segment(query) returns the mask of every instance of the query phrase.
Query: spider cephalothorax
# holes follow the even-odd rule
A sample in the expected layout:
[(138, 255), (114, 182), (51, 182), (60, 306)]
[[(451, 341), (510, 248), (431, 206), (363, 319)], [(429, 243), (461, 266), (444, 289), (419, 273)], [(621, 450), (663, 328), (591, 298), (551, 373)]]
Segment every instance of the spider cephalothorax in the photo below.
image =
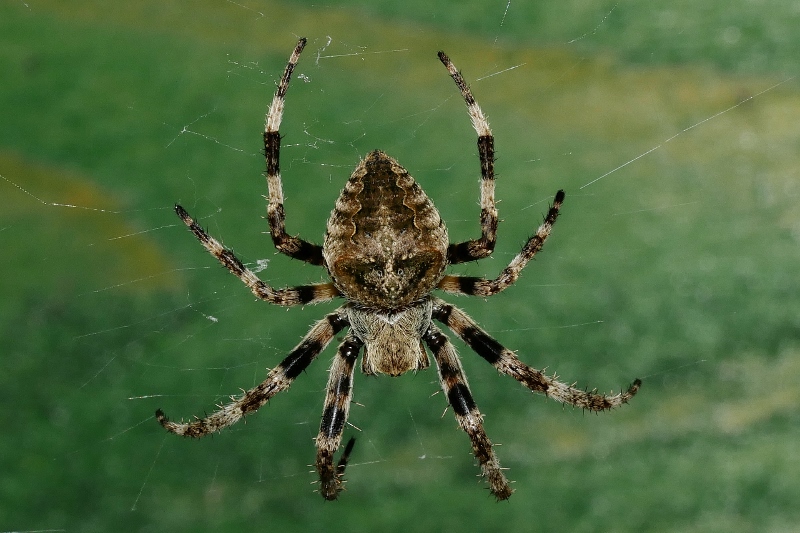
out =
[(461, 428), (466, 432), (491, 492), (501, 501), (513, 493), (483, 428), (482, 417), (472, 397), (455, 348), (434, 321), (441, 322), (501, 373), (507, 374), (531, 390), (563, 402), (594, 411), (607, 410), (627, 402), (640, 389), (638, 379), (624, 392), (608, 396), (576, 389), (523, 363), (516, 355), (491, 337), (461, 310), (430, 294), (433, 290), (486, 297), (498, 293), (514, 283), (525, 266), (542, 247), (558, 215), (565, 194), (559, 190), (542, 224), (505, 269), (494, 280), (445, 274), (447, 265), (487, 258), (494, 249), (498, 219), (494, 197), (494, 143), (489, 125), (459, 72), (443, 52), (438, 54), (463, 96), (478, 137), (478, 148), (481, 165), (481, 236), (477, 239), (451, 244), (444, 224), (430, 199), (402, 166), (380, 150), (369, 153), (353, 172), (332, 211), (322, 247), (285, 232), (282, 186), (279, 167), (280, 141), (279, 129), (289, 80), (307, 40), (299, 40), (280, 81), (266, 119), (264, 139), (269, 194), (268, 217), (272, 239), (278, 251), (296, 259), (326, 267), (332, 282), (276, 290), (262, 281), (231, 252), (203, 230), (182, 207), (176, 205), (176, 212), (205, 248), (264, 301), (285, 306), (315, 303), (341, 296), (347, 302), (315, 324), (298, 345), (268, 375), (264, 381), (210, 415), (185, 424), (170, 421), (160, 410), (155, 414), (162, 425), (175, 434), (199, 437), (221, 430), (264, 405), (274, 395), (288, 388), (296, 377), (324, 350), (338, 332), (349, 328), (332, 363), (319, 433), (316, 439), (320, 492), (325, 499), (336, 499), (342, 489), (343, 475), (354, 441), (351, 437), (339, 461), (334, 465), (334, 453), (339, 448), (352, 397), (352, 383), (357, 357), (363, 349), (362, 372), (395, 376), (430, 366), (426, 347), (436, 362), (441, 386)]

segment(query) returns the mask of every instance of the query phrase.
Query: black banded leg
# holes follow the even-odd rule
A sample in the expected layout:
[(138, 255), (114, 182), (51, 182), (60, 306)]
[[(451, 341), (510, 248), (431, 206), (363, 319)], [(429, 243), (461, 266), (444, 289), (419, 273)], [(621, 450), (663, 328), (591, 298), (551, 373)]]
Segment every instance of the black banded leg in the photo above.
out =
[(175, 209), (177, 214), (206, 249), (210, 253), (217, 258), (219, 262), (240, 279), (259, 298), (274, 304), (285, 306), (291, 306), (322, 302), (338, 296), (339, 292), (332, 283), (325, 283), (278, 289), (273, 288), (261, 280), (237, 258), (233, 252), (222, 245), (219, 241), (207, 234), (187, 212), (182, 206), (176, 204)]
[(281, 143), (279, 130), (285, 103), (285, 97), (293, 71), (306, 44), (306, 38), (300, 38), (288, 62), (269, 109), (265, 122), (264, 142), (266, 165), (266, 174), (269, 193), (268, 215), (271, 237), (278, 251), (293, 258), (317, 265), (323, 265), (322, 247), (295, 236), (288, 235), (285, 230), (285, 217), (279, 159)]
[(324, 409), (320, 426), (320, 430), (316, 440), (317, 451), (316, 466), (320, 480), (320, 494), (327, 500), (335, 500), (343, 489), (343, 476), (347, 461), (355, 439), (350, 440), (338, 464), (334, 466), (334, 454), (341, 444), (341, 438), (348, 416), (352, 395), (352, 384), (356, 360), (363, 343), (350, 333), (339, 348), (330, 370)]
[(156, 411), (156, 417), (164, 428), (175, 434), (193, 437), (201, 437), (221, 430), (235, 423), (244, 416), (257, 410), (276, 394), (288, 388), (294, 380), (319, 354), (330, 342), (336, 334), (348, 325), (346, 315), (341, 308), (316, 323), (301, 341), (279, 365), (271, 371), (262, 383), (244, 393), (241, 397), (226, 405), (222, 406), (215, 412), (203, 418), (198, 418), (192, 423), (177, 423), (169, 420), (161, 410)]
[(436, 287), (447, 292), (485, 297), (499, 293), (517, 281), (521, 272), (529, 262), (542, 248), (553, 227), (564, 199), (564, 192), (560, 190), (556, 195), (553, 203), (543, 221), (535, 233), (526, 243), (522, 249), (498, 277), (492, 280), (476, 277), (445, 275)]
[(459, 309), (435, 297), (433, 312), (433, 318), (445, 324), (472, 349), (501, 372), (512, 377), (531, 390), (545, 395), (563, 403), (572, 405), (593, 411), (609, 410), (628, 402), (638, 391), (642, 382), (637, 378), (626, 391), (613, 395), (603, 395), (596, 392), (578, 389), (556, 380), (556, 376), (548, 377), (542, 372), (525, 364), (511, 351), (504, 347), (478, 326), (476, 322)]
[(493, 445), (483, 429), (482, 416), (473, 399), (455, 349), (446, 336), (432, 323), (423, 338), (432, 352), (436, 361), (442, 388), (461, 428), (467, 433), (471, 441), (473, 452), (481, 467), (482, 475), (487, 479), (490, 490), (498, 500), (506, 500), (513, 492), (501, 468), (493, 450)]
[(473, 96), (462, 76), (445, 53), (440, 51), (437, 55), (447, 69), (460, 91), (467, 106), (473, 127), (478, 135), (477, 143), (481, 167), (481, 178), (480, 201), (481, 209), (480, 220), (482, 233), (480, 238), (450, 245), (448, 249), (448, 263), (455, 264), (475, 260), (487, 257), (491, 254), (495, 247), (498, 216), (495, 204), (494, 145), (494, 139), (488, 122)]

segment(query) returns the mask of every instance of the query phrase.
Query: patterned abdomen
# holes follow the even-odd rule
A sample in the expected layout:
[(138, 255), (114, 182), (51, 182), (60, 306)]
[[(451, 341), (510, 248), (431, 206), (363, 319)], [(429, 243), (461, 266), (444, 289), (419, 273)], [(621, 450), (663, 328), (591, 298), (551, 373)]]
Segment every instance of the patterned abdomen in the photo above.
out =
[(356, 168), (337, 201), (328, 223), (324, 244), (325, 262), (335, 285), (349, 300), (371, 308), (387, 310), (400, 309), (420, 300), (434, 288), (442, 277), (446, 264), (448, 241), (447, 230), (432, 202), (405, 169), (392, 158), (381, 151), (372, 151)]

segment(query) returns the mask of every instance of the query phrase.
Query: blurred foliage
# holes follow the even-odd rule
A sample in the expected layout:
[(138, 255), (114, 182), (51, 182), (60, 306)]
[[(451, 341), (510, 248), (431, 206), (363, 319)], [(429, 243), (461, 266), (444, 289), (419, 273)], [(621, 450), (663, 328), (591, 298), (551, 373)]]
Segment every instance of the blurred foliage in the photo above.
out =
[[(800, 331), (798, 164), (800, 93), (793, 77), (799, 44), (795, 3), (588, 2), (330, 2), (310, 7), (299, 2), (138, 2), (113, 5), (90, 1), (7, 3), (0, 6), (0, 192), (0, 237), (5, 249), (0, 327), (3, 347), (0, 530), (240, 531), (255, 528), (306, 531), (381, 531), (462, 529), (552, 531), (788, 531), (798, 522)], [(453, 270), (492, 277), (514, 256), (560, 187), (568, 197), (552, 238), (515, 287), (488, 300), (452, 299), (525, 360), (584, 386), (619, 390), (637, 376), (645, 379), (641, 394), (626, 408), (594, 417), (532, 396), (459, 345), (471, 386), (517, 492), (507, 504), (495, 505), (481, 484), (466, 439), (447, 412), (433, 370), (396, 379), (357, 377), (350, 433), (358, 438), (344, 498), (328, 505), (312, 492), (310, 467), (331, 350), (261, 412), (218, 436), (191, 442), (166, 435), (151, 416), (159, 406), (176, 419), (201, 413), (262, 378), (332, 304), (286, 311), (261, 304), (203, 251), (171, 212), (178, 200), (248, 263), (270, 259), (261, 277), (280, 287), (324, 279), (323, 271), (274, 255), (266, 230), (260, 133), (274, 84), (298, 35), (310, 40), (288, 95), (282, 158), (288, 230), (318, 242), (337, 193), (361, 155), (380, 147), (404, 163), (438, 205), (455, 241), (477, 234), (478, 166), (472, 130), (458, 94), (434, 53), (445, 48), (470, 82), (497, 135), (501, 226), (494, 257)]]

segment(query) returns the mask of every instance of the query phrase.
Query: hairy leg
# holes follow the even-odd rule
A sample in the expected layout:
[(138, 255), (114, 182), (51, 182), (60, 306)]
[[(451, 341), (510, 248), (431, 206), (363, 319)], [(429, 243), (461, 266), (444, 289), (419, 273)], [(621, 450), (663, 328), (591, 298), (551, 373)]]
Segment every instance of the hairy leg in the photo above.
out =
[(221, 430), (237, 422), (244, 416), (257, 410), (276, 394), (287, 389), (298, 375), (305, 370), (308, 366), (330, 342), (336, 334), (349, 324), (342, 307), (316, 323), (301, 341), (279, 365), (270, 371), (267, 377), (262, 383), (247, 391), (240, 397), (227, 405), (221, 406), (216, 412), (202, 418), (196, 417), (195, 421), (188, 423), (177, 423), (169, 420), (161, 410), (156, 411), (156, 417), (164, 428), (175, 434), (194, 437), (201, 437)]
[(237, 258), (231, 250), (224, 247), (219, 241), (207, 234), (187, 212), (182, 206), (176, 204), (175, 209), (177, 214), (206, 249), (210, 253), (224, 266), (241, 280), (260, 299), (282, 306), (291, 306), (322, 302), (338, 296), (339, 292), (332, 283), (325, 283), (278, 289), (273, 288), (261, 280)]
[(495, 206), (494, 139), (489, 124), (462, 76), (445, 53), (440, 51), (437, 55), (447, 69), (459, 89), (466, 104), (470, 115), (473, 127), (478, 135), (477, 143), (481, 167), (480, 203), (481, 207), (480, 221), (481, 225), (481, 238), (450, 245), (448, 249), (448, 262), (454, 264), (471, 261), (487, 257), (491, 254), (495, 246), (498, 221), (498, 214)]
[(461, 428), (470, 438), (474, 455), (478, 460), (483, 476), (487, 479), (490, 490), (498, 500), (506, 500), (513, 492), (493, 451), (493, 445), (483, 429), (482, 416), (473, 399), (455, 349), (446, 336), (432, 323), (423, 338), (432, 352), (436, 361), (442, 388)]
[(284, 201), (280, 171), (280, 157), (281, 138), (279, 130), (284, 108), (286, 94), (292, 73), (306, 44), (306, 39), (302, 38), (298, 42), (291, 56), (280, 81), (266, 117), (265, 124), (264, 141), (266, 165), (266, 173), (269, 195), (269, 199), (267, 211), (271, 237), (278, 251), (293, 258), (317, 265), (323, 265), (322, 247), (286, 233), (285, 226), (285, 220)]
[(315, 465), (320, 478), (320, 494), (327, 500), (335, 500), (342, 489), (343, 475), (349, 453), (352, 448), (352, 439), (338, 464), (334, 467), (333, 456), (340, 445), (343, 431), (348, 417), (352, 394), (352, 386), (355, 364), (363, 343), (350, 333), (339, 348), (330, 370), (325, 403), (319, 433), (316, 438), (317, 454)]
[(541, 250), (558, 216), (560, 208), (564, 199), (564, 192), (559, 190), (543, 222), (539, 227), (534, 235), (530, 237), (522, 249), (498, 277), (492, 280), (476, 277), (445, 275), (436, 288), (452, 293), (486, 297), (499, 293), (517, 281), (521, 272), (532, 258)]
[(626, 391), (613, 395), (604, 395), (575, 388), (523, 363), (513, 352), (504, 347), (479, 327), (475, 321), (459, 309), (439, 299), (434, 299), (433, 317), (446, 325), (472, 349), (501, 372), (512, 377), (534, 392), (538, 392), (561, 402), (593, 411), (609, 410), (628, 402), (638, 391), (642, 382), (637, 378)]

